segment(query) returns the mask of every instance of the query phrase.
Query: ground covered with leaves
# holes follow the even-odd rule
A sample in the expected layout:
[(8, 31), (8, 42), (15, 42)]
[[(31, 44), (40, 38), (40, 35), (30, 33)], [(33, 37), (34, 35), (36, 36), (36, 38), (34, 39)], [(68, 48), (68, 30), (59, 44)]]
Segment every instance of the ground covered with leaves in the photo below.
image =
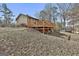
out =
[[(9, 29), (5, 28), (7, 29), (1, 29), (0, 32), (0, 54), (6, 55), (21, 56), (57, 56), (58, 55), (59, 56), (64, 55), (62, 56), (66, 55), (64, 56), (75, 55), (79, 55), (79, 42), (74, 40), (68, 40), (65, 38), (58, 37), (45, 34), (40, 33), (36, 31), (26, 30), (28, 29), (17, 30)], [(78, 38), (77, 39), (78, 41)]]

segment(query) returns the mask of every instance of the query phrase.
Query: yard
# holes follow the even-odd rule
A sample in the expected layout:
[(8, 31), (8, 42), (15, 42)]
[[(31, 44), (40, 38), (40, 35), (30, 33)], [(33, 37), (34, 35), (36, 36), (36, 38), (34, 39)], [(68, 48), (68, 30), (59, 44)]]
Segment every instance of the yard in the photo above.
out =
[(73, 55), (79, 55), (79, 38), (78, 40), (79, 35), (77, 34), (71, 35), (71, 40), (67, 40), (67, 37), (60, 37), (55, 35), (43, 34), (37, 31), (33, 30), (29, 30), (25, 28), (0, 28), (0, 54), (6, 55), (10, 55), (13, 56), (11, 55), (18, 56), (45, 56), (43, 55), (48, 56), (55, 56), (59, 55), (57, 56), (62, 55), (64, 56), (65, 54), (66, 56)]

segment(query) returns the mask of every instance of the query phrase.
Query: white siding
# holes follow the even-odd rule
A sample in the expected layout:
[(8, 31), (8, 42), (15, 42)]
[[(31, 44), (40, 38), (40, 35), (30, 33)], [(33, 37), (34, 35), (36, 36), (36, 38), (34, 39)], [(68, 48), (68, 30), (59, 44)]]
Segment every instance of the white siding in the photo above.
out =
[(23, 16), (20, 16), (17, 20), (17, 24), (22, 24), (23, 23), (27, 24), (27, 17), (22, 15)]

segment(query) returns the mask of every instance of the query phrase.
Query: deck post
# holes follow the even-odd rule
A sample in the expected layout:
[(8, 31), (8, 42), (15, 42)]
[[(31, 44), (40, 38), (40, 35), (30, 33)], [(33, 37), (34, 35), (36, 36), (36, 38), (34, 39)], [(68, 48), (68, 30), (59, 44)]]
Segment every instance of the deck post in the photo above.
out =
[(36, 31), (38, 29), (37, 26), (37, 20), (36, 23)]
[(43, 22), (43, 35), (44, 33), (44, 20)]

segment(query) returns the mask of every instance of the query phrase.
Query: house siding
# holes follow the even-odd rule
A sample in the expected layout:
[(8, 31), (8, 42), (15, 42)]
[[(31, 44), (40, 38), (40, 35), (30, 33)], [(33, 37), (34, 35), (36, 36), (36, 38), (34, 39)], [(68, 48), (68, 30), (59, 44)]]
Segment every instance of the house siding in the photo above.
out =
[(22, 16), (19, 17), (17, 21), (17, 25), (26, 24), (27, 26), (27, 17), (22, 15)]

